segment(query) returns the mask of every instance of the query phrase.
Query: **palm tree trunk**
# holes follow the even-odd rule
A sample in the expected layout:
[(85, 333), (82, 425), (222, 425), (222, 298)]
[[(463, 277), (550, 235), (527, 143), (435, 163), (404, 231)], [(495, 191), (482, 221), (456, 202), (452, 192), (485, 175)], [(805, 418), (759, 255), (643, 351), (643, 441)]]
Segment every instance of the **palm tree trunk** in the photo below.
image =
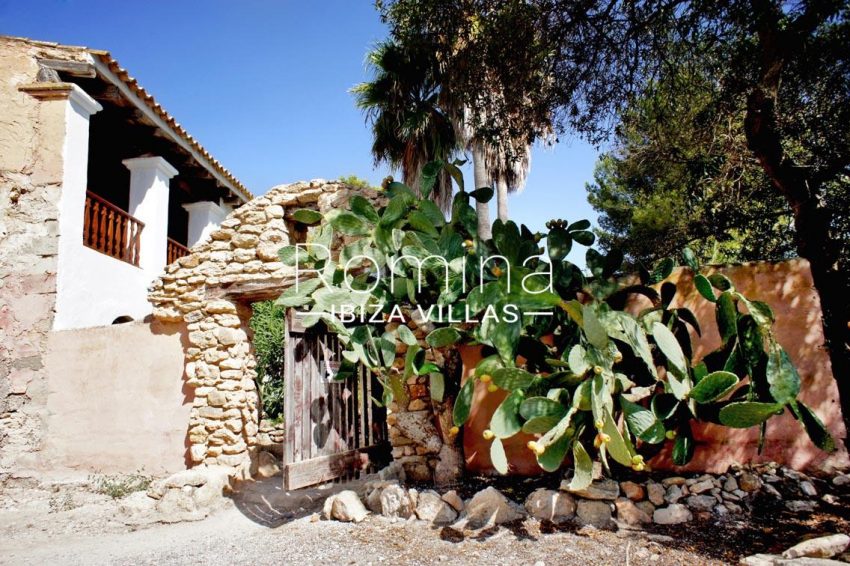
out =
[(498, 218), (503, 222), (507, 222), (508, 218), (508, 186), (506, 181), (503, 179), (497, 182), (497, 193), (496, 193), (498, 213)]
[[(479, 142), (473, 142), (472, 147), (472, 152), (474, 179), (475, 189), (491, 186), (490, 180), (486, 170), (483, 148)], [(488, 240), (492, 238), (491, 229), (491, 225), (489, 215), (489, 203), (476, 201), (476, 210), (478, 217), (478, 236), (483, 240)]]

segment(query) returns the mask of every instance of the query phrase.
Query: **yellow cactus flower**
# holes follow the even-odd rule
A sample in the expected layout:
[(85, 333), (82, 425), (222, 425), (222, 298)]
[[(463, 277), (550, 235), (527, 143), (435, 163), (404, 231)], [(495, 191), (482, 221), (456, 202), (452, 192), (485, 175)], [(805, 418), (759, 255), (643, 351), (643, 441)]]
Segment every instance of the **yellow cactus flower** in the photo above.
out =
[(538, 456), (544, 455), (545, 450), (545, 446), (544, 446), (537, 442), (532, 440), (527, 443), (527, 447)]
[(491, 375), (485, 374), (480, 377), (480, 381), (484, 383), (488, 383), (492, 381), (492, 377), (490, 376)]
[(604, 421), (600, 419), (595, 422), (595, 427), (597, 430), (601, 430), (604, 426)]
[(632, 465), (632, 469), (637, 472), (639, 472), (644, 471), (646, 466), (643, 462), (639, 462), (641, 463), (634, 464)]
[(598, 366), (594, 366), (593, 371), (596, 375), (598, 375), (602, 374), (604, 370), (603, 369), (602, 367), (597, 365)]
[(501, 276), (503, 272), (501, 268), (497, 266), (493, 266), (491, 270), (492, 274), (496, 277), (500, 277)]
[(633, 456), (631, 459), (632, 464), (635, 465), (642, 463), (643, 463), (644, 459), (643, 456), (638, 454), (638, 455)]
[(499, 387), (496, 385), (492, 383), (490, 383), (487, 388), (488, 392), (493, 393), (497, 391), (498, 391)]
[(485, 430), (484, 430), (482, 435), (485, 440), (489, 440), (494, 439), (495, 435), (491, 430), (487, 429)]
[(449, 431), (449, 435), (452, 436), (454, 436), (458, 434), (459, 432), (459, 427), (457, 426), (452, 426)]
[(614, 355), (614, 359), (615, 363), (618, 363), (622, 361), (623, 360), (623, 356), (621, 352), (617, 351)]

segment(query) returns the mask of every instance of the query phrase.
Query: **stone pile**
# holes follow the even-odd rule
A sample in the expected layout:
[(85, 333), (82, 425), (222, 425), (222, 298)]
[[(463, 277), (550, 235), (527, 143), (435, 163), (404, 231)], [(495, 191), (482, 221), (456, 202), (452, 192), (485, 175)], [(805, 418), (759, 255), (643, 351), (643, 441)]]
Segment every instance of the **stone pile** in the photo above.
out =
[(230, 489), (229, 477), (232, 469), (224, 466), (202, 466), (172, 474), (167, 478), (154, 481), (146, 492), (137, 492), (124, 499), (121, 504), (121, 509), (128, 524), (140, 524), (156, 522), (169, 523), (201, 520), (226, 503), (224, 496)]
[(460, 524), (472, 528), (514, 521), (529, 516), (542, 521), (557, 523), (569, 522), (601, 528), (639, 528), (647, 524), (673, 525), (697, 520), (719, 520), (747, 513), (754, 503), (767, 500), (792, 512), (808, 512), (822, 505), (837, 505), (840, 501), (837, 495), (828, 491), (850, 485), (850, 476), (836, 475), (831, 486), (825, 481), (811, 478), (801, 473), (771, 463), (748, 468), (738, 467), (725, 474), (715, 475), (672, 476), (642, 481), (621, 481), (600, 477), (584, 490), (569, 490), (569, 479), (565, 479), (558, 489), (539, 488), (530, 494), (522, 506), (492, 487), (484, 488), (464, 503), (455, 490), (442, 494), (430, 490), (421, 491), (403, 486), (404, 477), (390, 474), (366, 484), (362, 494), (365, 507), (374, 514), (392, 518), (405, 519), (416, 518), (438, 524)]

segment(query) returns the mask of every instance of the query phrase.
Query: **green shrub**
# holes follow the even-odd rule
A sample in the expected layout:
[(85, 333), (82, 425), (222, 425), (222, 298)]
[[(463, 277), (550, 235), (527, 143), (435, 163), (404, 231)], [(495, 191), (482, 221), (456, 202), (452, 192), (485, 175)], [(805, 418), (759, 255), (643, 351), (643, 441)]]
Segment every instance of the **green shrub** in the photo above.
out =
[(140, 472), (134, 474), (98, 475), (90, 476), (89, 479), (93, 489), (97, 493), (107, 495), (115, 499), (121, 498), (135, 492), (147, 490), (151, 483), (153, 478)]
[[(484, 437), (490, 440), (493, 465), (505, 474), (509, 467), (501, 441), (522, 431), (538, 436), (529, 445), (542, 469), (554, 471), (571, 455), (575, 471), (573, 489), (590, 483), (593, 455), (607, 468), (618, 466), (644, 471), (649, 457), (671, 442), (674, 463), (684, 465), (693, 457), (694, 443), (690, 424), (698, 420), (737, 428), (760, 427), (763, 436), (766, 420), (789, 409), (820, 448), (831, 451), (835, 444), (816, 414), (797, 399), (801, 378), (771, 331), (775, 316), (767, 304), (744, 297), (722, 274), (702, 275), (691, 250), (682, 251), (682, 265), (694, 272), (697, 289), (714, 306), (722, 343), (718, 350), (695, 362), (689, 332), (701, 333), (698, 321), (689, 309), (672, 307), (676, 286), (667, 280), (678, 263), (670, 258), (661, 261), (650, 271), (643, 270), (635, 284), (623, 284), (621, 252), (613, 251), (605, 255), (591, 248), (595, 240), (588, 221), (550, 220), (547, 234), (535, 234), (511, 221), (494, 223), (490, 240), (477, 238), (477, 216), (471, 201), (492, 199), (492, 188), (465, 192), (456, 165), (437, 163), (426, 166), (421, 188), (426, 198), (438, 171), (445, 167), (460, 185), (448, 220), (432, 202), (417, 198), (406, 185), (391, 182), (385, 190), (386, 204), (377, 209), (362, 196), (352, 198), (349, 211), (335, 210), (313, 220), (308, 242), (322, 246), (282, 248), (281, 261), (320, 271), (321, 275), (286, 291), (277, 303), (306, 310), (302, 320), (307, 327), (321, 320), (338, 333), (345, 347), (343, 377), (358, 362), (372, 369), (384, 383), (384, 403), (406, 395), (404, 383), (412, 375), (429, 376), (432, 392), (459, 391), (452, 407), (456, 433), (469, 417), (476, 380), (509, 393), (494, 415)], [(371, 320), (386, 320), (418, 308), (438, 308), (453, 315), (426, 337), (427, 349), (450, 349), (462, 344), (483, 344), (485, 356), (465, 384), (449, 383), (443, 369), (426, 360), (426, 352), (404, 323), (392, 328), (361, 319), (345, 324), (334, 314), (347, 307)], [(573, 246), (586, 246), (586, 273), (565, 259)], [(644, 295), (652, 306), (635, 315), (624, 309), (631, 297)], [(325, 252), (340, 234), (353, 239), (335, 260)], [(399, 340), (407, 345), (404, 372), (392, 370)], [(545, 238), (547, 253), (538, 244)], [(425, 258), (439, 256), (446, 262)]]
[(275, 305), (274, 301), (253, 303), (253, 313), (250, 323), (253, 333), (253, 341), (257, 362), (257, 384), (261, 399), (262, 410), (265, 417), (277, 422), (283, 417), (284, 383), (283, 379), (284, 343), (284, 324), (285, 308)]

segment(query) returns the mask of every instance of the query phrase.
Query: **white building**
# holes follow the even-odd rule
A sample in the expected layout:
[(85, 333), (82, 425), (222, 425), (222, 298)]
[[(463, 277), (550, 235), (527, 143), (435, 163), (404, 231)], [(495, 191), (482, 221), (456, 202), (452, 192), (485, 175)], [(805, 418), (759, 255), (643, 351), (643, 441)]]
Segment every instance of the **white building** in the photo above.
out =
[[(52, 330), (90, 327), (143, 319), (152, 311), (145, 294), (148, 286), (167, 264), (186, 254), (188, 248), (209, 235), (233, 208), (252, 198), (250, 192), (190, 136), (107, 52), (5, 37), (0, 40), (1, 74), (5, 90), (41, 101), (39, 120), (40, 141), (29, 143), (46, 145), (45, 132), (62, 147), (61, 189), (58, 200), (55, 309)], [(0, 109), (0, 153), (7, 145), (13, 152), (29, 140), (20, 140), (15, 130), (21, 121), (32, 120), (32, 104), (23, 100)], [(57, 100), (63, 101), (58, 112)]]

